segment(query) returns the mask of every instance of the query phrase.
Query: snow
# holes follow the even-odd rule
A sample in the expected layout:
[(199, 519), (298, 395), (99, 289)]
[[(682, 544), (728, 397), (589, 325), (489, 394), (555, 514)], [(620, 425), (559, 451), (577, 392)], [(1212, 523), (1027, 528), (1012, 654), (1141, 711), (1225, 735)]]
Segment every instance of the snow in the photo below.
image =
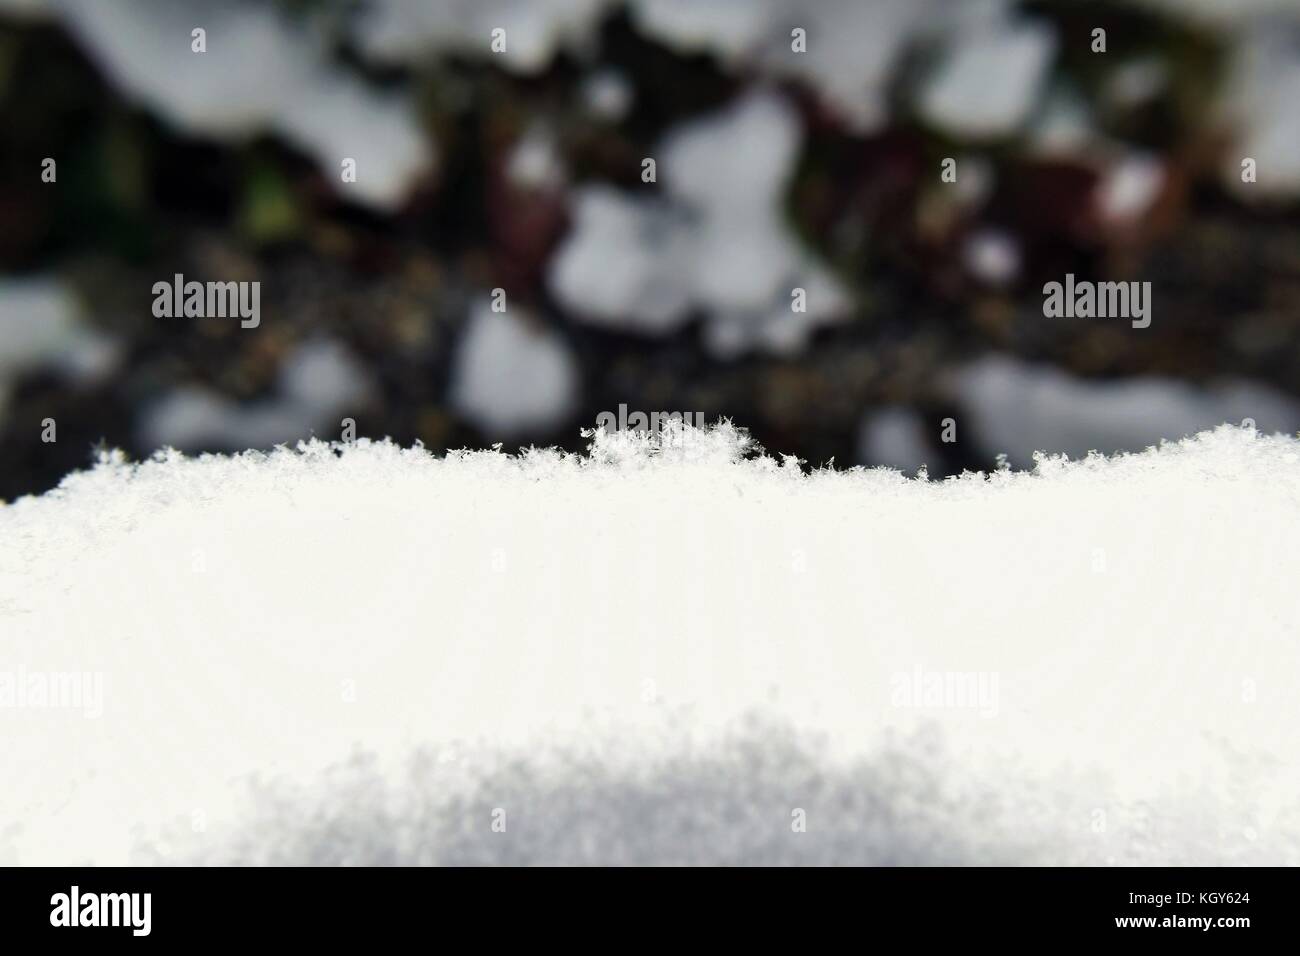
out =
[(367, 372), (358, 360), (342, 343), (324, 338), (314, 338), (299, 345), (286, 357), (280, 370), (280, 387), (287, 397), (324, 415), (330, 415), (361, 399), (370, 387)]
[(342, 416), (366, 396), (369, 384), (365, 371), (343, 345), (325, 338), (304, 342), (286, 357), (279, 372), (277, 395), (242, 404), (204, 386), (186, 385), (176, 388), (145, 409), (136, 427), (141, 441), (147, 447), (155, 449), (169, 447), (188, 450), (210, 447), (232, 450), (266, 448), (311, 437), (318, 428), (330, 435), (339, 433)]
[[(442, 456), (372, 441), (189, 459), (169, 450), (137, 465), (112, 455), (43, 496), (0, 505), (0, 748), (10, 785), (0, 789), (0, 864), (171, 862), (1300, 864), (1295, 541), (1300, 525), (1300, 401), (1263, 386), (1229, 379), (1200, 386), (1152, 377), (1103, 382), (990, 356), (957, 370), (958, 434), (1031, 470), (929, 482), (878, 469), (804, 474), (793, 461), (754, 456), (736, 428), (593, 435), (591, 453), (463, 451)], [(849, 307), (839, 283), (789, 232), (781, 205), (804, 135), (792, 104), (761, 84), (717, 113), (675, 127), (657, 147), (660, 183), (632, 192), (592, 183), (574, 191), (571, 228), (547, 276), (557, 300), (582, 321), (646, 335), (668, 334), (699, 315), (712, 354), (790, 353)], [(252, 5), (0, 0), (6, 14), (58, 15), (118, 87), (188, 135), (246, 137), (270, 129), (310, 153), (336, 187), (377, 208), (394, 208), (434, 158), (405, 96), (378, 92), (327, 59), (313, 36)], [(890, 71), (914, 39), (937, 38), (942, 57), (917, 106), (943, 132), (979, 141), (1029, 130), (1039, 149), (1072, 151), (1098, 138), (1085, 102), (1046, 81), (1058, 38), (993, 1), (972, 14), (925, 0), (818, 0), (792, 11), (777, 0), (629, 0), (637, 27), (678, 49), (716, 54), (729, 69), (802, 78), (861, 131), (883, 122)], [(260, 448), (335, 429), (367, 391), (367, 376), (340, 344), (316, 339), (289, 353), (272, 396), (243, 405), (196, 385), (165, 395), (137, 424), (148, 446)], [(579, 371), (564, 338), (518, 306), (499, 314), (476, 302), (454, 356), (448, 402), (491, 440), (562, 426), (579, 408)], [(362, 8), (360, 51), (370, 59), (419, 65), (431, 54), (488, 56), (490, 29), (508, 28), (504, 69), (529, 75), (589, 39), (606, 0), (376, 0)], [(1226, 106), (1240, 134), (1223, 174), (1246, 197), (1296, 194), (1298, 59), (1286, 30), (1253, 29), (1223, 0), (1197, 0), (1196, 9), (1240, 32)], [(87, 328), (74, 295), (55, 279), (0, 280), (0, 397), (28, 370), (55, 366), (77, 382), (115, 362), (114, 344)], [(932, 452), (917, 412), (886, 407), (863, 419), (863, 459), (912, 471)], [(1107, 218), (1134, 219), (1156, 198), (1165, 173), (1154, 158), (1134, 153), (1109, 168), (1097, 199)], [(511, 181), (550, 190), (567, 175), (550, 129), (531, 128), (510, 159)], [(1015, 280), (1021, 253), (1010, 236), (984, 229), (963, 250), (969, 270), (990, 284)], [(588, 108), (617, 122), (636, 93), (625, 77), (601, 73), (585, 90)], [(1148, 97), (1161, 78), (1137, 70), (1119, 84), (1121, 99)], [(68, 674), (84, 697), (60, 704), (32, 696)], [(975, 204), (989, 187), (962, 159), (958, 191)], [(1259, 160), (1259, 184), (1240, 184), (1240, 156)], [(790, 27), (807, 27), (811, 54), (789, 50)], [(1286, 15), (1295, 4), (1256, 0), (1237, 7)], [(338, 182), (340, 158), (358, 159), (359, 183)], [(193, 26), (208, 29), (208, 53), (189, 52)], [(789, 291), (807, 289), (809, 313), (791, 312)], [(950, 686), (969, 679), (978, 699), (954, 699)]]
[(4, 349), (0, 353), (0, 376), (10, 376), (56, 360), (88, 335), (82, 326), (81, 309), (74, 294), (57, 279), (46, 277), (0, 279), (0, 341), (4, 341)]
[[(6, 671), (101, 675), (99, 708), (15, 706), (0, 680), (0, 740), (11, 785), (0, 790), (0, 859), (7, 863), (236, 862), (768, 862), (1198, 864), (1300, 862), (1300, 791), (1296, 747), (1295, 537), (1300, 531), (1300, 441), (1227, 426), (1144, 454), (938, 482), (910, 481), (890, 471), (816, 472), (745, 455), (741, 437), (727, 425), (684, 442), (598, 433), (591, 454), (460, 452), (443, 457), (379, 442), (188, 459), (168, 454), (135, 466), (111, 457), (47, 495), (0, 507), (0, 626)], [(979, 697), (953, 696), (963, 675)], [(807, 833), (791, 830), (797, 809), (807, 813)], [(505, 812), (506, 832), (493, 832), (493, 810)]]
[(1157, 157), (1142, 152), (1132, 152), (1121, 157), (1108, 168), (1098, 187), (1098, 205), (1104, 219), (1121, 223), (1138, 219), (1151, 208), (1166, 180), (1164, 165)]
[(0, 277), (0, 389), (0, 412), (4, 409), (13, 380), (24, 373), (43, 368), (56, 368), (74, 383), (90, 382), (106, 374), (120, 358), (118, 346), (113, 339), (90, 328), (85, 320), (82, 308), (74, 292), (54, 276), (34, 276), (24, 278)]
[[(433, 163), (433, 150), (416, 123), (412, 104), (405, 95), (374, 91), (337, 67), (330, 67), (311, 32), (293, 28), (267, 7), (206, 1), (178, 5), (167, 0), (142, 0), (121, 6), (81, 0), (54, 0), (53, 5), (70, 31), (116, 85), (187, 135), (247, 138), (269, 128), (312, 155), (328, 181), (359, 202), (387, 210), (400, 205), (410, 187)], [(340, 174), (344, 157), (357, 162), (357, 182), (343, 184)], [(206, 53), (191, 50), (191, 31), (200, 26), (206, 31)]]
[(221, 448), (225, 449), (266, 448), (308, 437), (319, 422), (316, 416), (296, 405), (275, 400), (265, 400), (243, 405), (210, 388), (197, 385), (183, 385), (171, 391), (141, 414), (138, 430), (142, 444), (152, 448), (174, 447), (182, 449)]
[(1059, 84), (1048, 94), (1045, 104), (1031, 124), (1029, 135), (1030, 152), (1042, 157), (1078, 159), (1080, 155), (1086, 156), (1094, 148), (1101, 137), (1094, 123), (1089, 104), (1078, 90), (1067, 84)]
[(1043, 89), (1043, 83), (1058, 45), (1053, 30), (1037, 22), (996, 19), (960, 34), (947, 58), (922, 91), (918, 106), (923, 116), (941, 130), (962, 137), (984, 139), (1007, 136), (1019, 130), (1026, 123)]
[(1105, 82), (1103, 97), (1107, 103), (1122, 109), (1132, 109), (1150, 101), (1166, 89), (1170, 80), (1165, 62), (1154, 56), (1142, 56), (1123, 64)]
[(495, 313), (486, 297), (475, 304), (456, 354), (450, 394), (451, 405), (484, 433), (504, 439), (557, 426), (575, 410), (580, 384), (577, 362), (561, 338), (514, 311)]
[(538, 123), (529, 128), (512, 149), (507, 160), (506, 174), (512, 184), (528, 190), (557, 190), (564, 186), (567, 176), (562, 157), (559, 153), (553, 132), (547, 125)]
[(993, 164), (983, 156), (971, 154), (955, 157), (958, 169), (956, 183), (950, 184), (961, 204), (973, 208), (982, 205), (992, 194), (997, 177)]
[(968, 270), (982, 281), (994, 286), (1003, 286), (1015, 280), (1019, 274), (1021, 266), (1021, 254), (1016, 238), (1001, 229), (985, 228), (972, 233), (963, 245), (963, 257)]
[(626, 118), (635, 100), (636, 94), (635, 88), (631, 80), (620, 71), (610, 68), (605, 68), (597, 71), (583, 80), (581, 92), (586, 107), (596, 117), (606, 122), (617, 123)]
[[(672, 331), (689, 319), (693, 308), (706, 312), (705, 344), (717, 355), (729, 357), (755, 349), (785, 354), (800, 348), (814, 327), (838, 320), (848, 308), (848, 298), (837, 281), (787, 234), (780, 202), (801, 144), (801, 129), (792, 107), (778, 94), (762, 89), (749, 93), (721, 111), (672, 129), (656, 151), (659, 183), (665, 195), (631, 196), (598, 184), (579, 189), (573, 203), (573, 226), (552, 259), (547, 279), (559, 301), (582, 321), (652, 334)], [(791, 294), (798, 287), (807, 293), (807, 312), (793, 312)]]
[(906, 407), (889, 407), (872, 411), (864, 417), (859, 429), (858, 444), (858, 459), (869, 466), (884, 466), (898, 469), (906, 473), (914, 473), (928, 463), (933, 456), (924, 434), (925, 424), (918, 413)]
[[(962, 36), (971, 24), (1004, 12), (1010, 5), (1002, 0), (957, 4), (939, 0), (809, 0), (795, 8), (783, 0), (626, 0), (455, 0), (433, 4), (417, 0), (374, 0), (365, 7), (356, 36), (364, 55), (379, 62), (418, 64), (427, 58), (451, 54), (498, 62), (507, 71), (527, 75), (543, 71), (562, 50), (582, 54), (590, 49), (600, 18), (625, 8), (639, 33), (684, 55), (713, 55), (732, 73), (797, 79), (808, 85), (848, 125), (861, 134), (880, 128), (888, 118), (888, 84), (896, 66), (907, 49), (932, 37)], [(793, 52), (791, 32), (796, 26), (806, 31), (807, 53)], [(506, 50), (492, 51), (491, 33), (498, 28), (506, 30)]]
[[(417, 64), (428, 57), (451, 53), (496, 58), (509, 71), (524, 74), (535, 73), (545, 68), (562, 47), (579, 45), (589, 36), (599, 15), (609, 5), (607, 0), (441, 0), (435, 4), (422, 0), (373, 0), (365, 9), (358, 36), (365, 55), (381, 61)], [(504, 29), (506, 41), (504, 52), (496, 53), (492, 50), (492, 30)]]
[[(1225, 152), (1222, 169), (1223, 180), (1235, 193), (1244, 200), (1291, 199), (1300, 192), (1300, 112), (1295, 105), (1300, 99), (1300, 14), (1283, 26), (1262, 24), (1247, 31), (1237, 43), (1223, 97), (1223, 108), (1236, 135), (1234, 148)], [(1249, 157), (1257, 163), (1257, 181), (1249, 183), (1242, 182), (1242, 159)]]
[(651, 334), (672, 331), (685, 321), (692, 296), (688, 284), (677, 279), (691, 267), (688, 231), (666, 204), (653, 199), (628, 196), (600, 183), (578, 188), (571, 203), (572, 229), (551, 261), (547, 277), (555, 296), (581, 320), (598, 325), (627, 328)]
[[(912, 42), (951, 25), (943, 4), (926, 0), (877, 0), (868, 4), (855, 0), (810, 0), (793, 9), (781, 0), (730, 0), (700, 4), (691, 0), (631, 0), (630, 9), (639, 31), (684, 53), (713, 53), (736, 72), (757, 67), (761, 73), (804, 80), (852, 129), (863, 134), (879, 128), (888, 119), (887, 88), (895, 63)], [(798, 26), (806, 31), (807, 53), (795, 53), (791, 48), (791, 31)]]
[(1030, 465), (1036, 450), (1078, 458), (1093, 450), (1107, 454), (1119, 451), (1139, 451), (1166, 438), (1175, 439), (1225, 423), (1239, 424), (1250, 418), (1263, 433), (1300, 431), (1300, 402), (1265, 386), (1231, 378), (1200, 388), (1180, 381), (1152, 376), (1139, 376), (1116, 381), (1085, 382), (1050, 366), (1034, 365), (1004, 356), (988, 355), (965, 365), (955, 374), (956, 392), (966, 411), (971, 429), (988, 457), (1006, 453), (1013, 464)]
[(734, 58), (760, 44), (770, 30), (773, 4), (764, 0), (722, 0), (705, 4), (682, 0), (640, 0), (631, 4), (632, 13), (641, 32), (666, 42), (682, 53), (717, 52), (726, 59)]

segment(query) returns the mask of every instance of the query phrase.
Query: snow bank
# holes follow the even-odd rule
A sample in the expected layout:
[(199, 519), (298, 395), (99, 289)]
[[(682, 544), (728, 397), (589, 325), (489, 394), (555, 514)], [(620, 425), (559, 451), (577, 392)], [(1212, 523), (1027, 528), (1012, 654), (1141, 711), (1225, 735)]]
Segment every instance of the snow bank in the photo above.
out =
[(1300, 440), (1225, 427), (1144, 454), (1071, 463), (1042, 458), (1035, 471), (917, 482), (885, 470), (803, 474), (793, 461), (756, 456), (732, 427), (707, 430), (595, 437), (590, 454), (461, 452), (442, 457), (378, 442), (187, 459), (172, 453), (135, 466), (110, 458), (47, 494), (0, 508), (0, 740), (8, 782), (0, 798), (0, 862), (455, 862), (1300, 863), (1295, 541), (1300, 531)]

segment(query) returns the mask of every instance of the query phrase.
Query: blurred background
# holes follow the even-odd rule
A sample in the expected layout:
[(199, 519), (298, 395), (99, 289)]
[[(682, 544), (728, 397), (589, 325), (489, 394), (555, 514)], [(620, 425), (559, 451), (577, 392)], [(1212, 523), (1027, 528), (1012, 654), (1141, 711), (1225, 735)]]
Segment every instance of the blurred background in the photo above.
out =
[[(578, 450), (601, 411), (671, 411), (734, 419), (773, 453), (941, 474), (1031, 463), (1035, 448), (1074, 455), (1132, 449), (1247, 417), (1265, 431), (1300, 429), (1300, 2), (1296, 0), (278, 0), (0, 0), (0, 499), (42, 492), (110, 446), (141, 458), (168, 444), (188, 452), (237, 450), (344, 433), (445, 447), (552, 444)], [(152, 286), (181, 272), (187, 280), (260, 282), (260, 326), (225, 318), (154, 318)], [(1043, 283), (1079, 279), (1152, 282), (1152, 321), (1043, 317)], [(205, 30), (206, 53), (192, 51), (193, 29)]]

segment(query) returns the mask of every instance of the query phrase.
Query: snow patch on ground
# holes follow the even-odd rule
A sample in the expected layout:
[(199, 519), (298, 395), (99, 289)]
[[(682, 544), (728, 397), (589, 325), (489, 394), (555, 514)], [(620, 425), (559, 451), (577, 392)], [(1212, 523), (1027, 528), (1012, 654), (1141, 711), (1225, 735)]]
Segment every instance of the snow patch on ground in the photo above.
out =
[(1108, 222), (1122, 224), (1140, 219), (1154, 204), (1166, 179), (1165, 167), (1156, 156), (1136, 152), (1119, 157), (1106, 171), (1098, 186), (1097, 204), (1102, 217)]
[(1139, 451), (1166, 438), (1175, 440), (1224, 423), (1239, 424), (1249, 418), (1260, 431), (1294, 434), (1300, 427), (1300, 401), (1265, 386), (1242, 380), (1226, 380), (1201, 388), (1180, 381), (1149, 376), (1102, 382), (1083, 381), (1055, 368), (1024, 363), (1008, 357), (990, 355), (965, 365), (956, 375), (956, 391), (968, 415), (975, 438), (988, 455), (1006, 454), (1013, 465), (1029, 466), (1036, 451), (1081, 458), (1094, 449), (1106, 455), (1118, 451)]
[(946, 59), (922, 91), (918, 105), (923, 116), (938, 128), (953, 135), (978, 139), (1001, 137), (1017, 132), (1027, 121), (1040, 95), (1057, 46), (1056, 34), (1046, 25), (1030, 21), (1019, 21), (993, 16), (958, 34)]
[(556, 427), (575, 410), (580, 386), (580, 375), (575, 358), (559, 336), (512, 312), (495, 312), (486, 298), (476, 303), (456, 353), (449, 403), (484, 433), (502, 439)]
[(280, 370), (277, 396), (242, 405), (212, 389), (191, 384), (177, 388), (146, 409), (138, 426), (141, 443), (153, 449), (169, 447), (185, 450), (207, 448), (234, 449), (265, 448), (309, 438), (318, 429), (334, 435), (342, 426), (337, 417), (365, 398), (370, 382), (359, 362), (339, 343), (324, 338), (305, 342), (287, 356)]
[[(1226, 152), (1222, 172), (1225, 183), (1242, 199), (1293, 199), (1300, 191), (1300, 113), (1295, 104), (1300, 101), (1300, 11), (1296, 11), (1288, 22), (1269, 24), (1265, 22), (1245, 31), (1237, 42), (1223, 99), (1223, 109), (1236, 135), (1235, 149)], [(1242, 160), (1248, 157), (1256, 161), (1256, 182), (1242, 182)]]
[(925, 423), (916, 411), (905, 407), (889, 407), (869, 412), (860, 423), (858, 438), (858, 459), (869, 466), (886, 466), (912, 474), (927, 464), (932, 455), (931, 449), (925, 438)]
[[(565, 308), (584, 321), (646, 333), (668, 332), (687, 322), (696, 308), (706, 313), (705, 344), (717, 355), (729, 357), (754, 349), (787, 354), (801, 347), (814, 327), (838, 320), (849, 309), (848, 297), (834, 277), (788, 234), (780, 204), (799, 149), (802, 131), (792, 107), (776, 93), (762, 90), (749, 94), (717, 114), (672, 129), (656, 151), (659, 181), (668, 201), (625, 195), (600, 184), (579, 189), (573, 204), (574, 224), (552, 260), (548, 277), (552, 290)], [(806, 312), (792, 310), (792, 291), (805, 289)]]
[[(110, 81), (187, 135), (246, 138), (268, 129), (280, 134), (314, 158), (327, 181), (356, 201), (386, 210), (399, 206), (416, 179), (431, 168), (434, 152), (418, 125), (408, 96), (374, 91), (327, 61), (312, 32), (291, 26), (266, 6), (198, 1), (180, 4), (164, 0), (138, 0), (125, 4), (108, 4), (84, 0), (53, 0), (64, 25), (98, 63)], [(357, 181), (344, 184), (340, 178), (344, 157), (357, 161)], [(190, 32), (198, 26), (206, 30), (206, 52), (193, 52)]]
[[(855, 130), (865, 133), (880, 127), (888, 119), (887, 84), (901, 53), (917, 38), (939, 30), (944, 20), (940, 4), (930, 0), (880, 0), (868, 4), (854, 0), (810, 0), (794, 9), (780, 0), (733, 0), (703, 4), (689, 0), (634, 0), (630, 8), (640, 31), (684, 53), (713, 53), (731, 68), (758, 66), (763, 73), (802, 79)], [(792, 51), (792, 29), (804, 29), (808, 52)]]
[[(496, 58), (506, 68), (517, 73), (537, 73), (546, 67), (560, 49), (589, 38), (599, 14), (610, 5), (608, 0), (441, 0), (431, 3), (424, 0), (372, 0), (365, 9), (358, 36), (367, 55), (388, 62), (418, 63), (424, 58), (451, 53)], [(505, 30), (505, 49), (498, 53), (492, 49), (493, 30)]]
[(24, 373), (43, 368), (56, 368), (72, 382), (90, 382), (108, 373), (119, 359), (119, 347), (111, 338), (92, 329), (85, 323), (82, 308), (73, 291), (53, 277), (38, 276), (26, 278), (0, 278), (0, 413), (4, 409), (13, 380)]

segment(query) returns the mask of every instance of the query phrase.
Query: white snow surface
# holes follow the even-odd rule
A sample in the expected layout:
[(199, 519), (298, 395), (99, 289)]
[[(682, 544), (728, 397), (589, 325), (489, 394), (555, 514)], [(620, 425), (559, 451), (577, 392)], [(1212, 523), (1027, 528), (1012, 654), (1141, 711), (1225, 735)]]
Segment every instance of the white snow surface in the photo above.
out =
[[(885, 470), (804, 473), (791, 461), (755, 456), (735, 428), (664, 435), (595, 434), (590, 454), (459, 452), (442, 456), (370, 441), (191, 459), (168, 453), (137, 465), (110, 456), (46, 495), (0, 506), (0, 739), (8, 785), (0, 789), (0, 863), (159, 862), (549, 862), (1211, 864), (1300, 862), (1296, 542), (1300, 529), (1300, 440), (1226, 426), (1146, 453), (928, 483)], [(100, 674), (103, 694), (95, 708), (18, 706), (4, 675)], [(979, 703), (908, 691), (938, 673), (983, 675)]]

